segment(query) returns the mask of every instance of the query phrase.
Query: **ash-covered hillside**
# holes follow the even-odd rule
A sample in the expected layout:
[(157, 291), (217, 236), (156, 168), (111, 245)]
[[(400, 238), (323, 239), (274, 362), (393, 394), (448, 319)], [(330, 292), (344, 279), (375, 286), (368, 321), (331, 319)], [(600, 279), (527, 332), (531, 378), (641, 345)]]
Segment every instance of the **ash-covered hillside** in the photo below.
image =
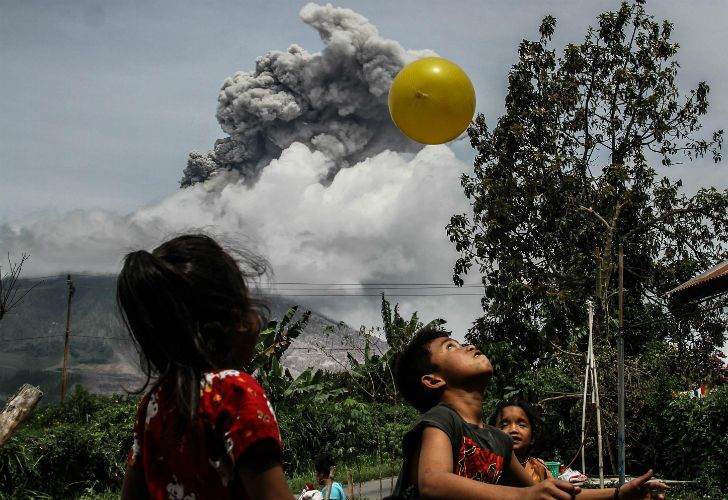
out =
[[(42, 280), (27, 279), (19, 281), (19, 294), (31, 286), (36, 285), (15, 308), (0, 321), (0, 397), (6, 398), (24, 383), (38, 384), (44, 392), (44, 403), (59, 400), (66, 319), (68, 286), (65, 275)], [(73, 280), (75, 291), (72, 301), (69, 359), (69, 388), (78, 383), (94, 393), (120, 393), (138, 388), (143, 379), (139, 366), (139, 358), (118, 315), (115, 300), (116, 277), (111, 275), (74, 275)], [(357, 330), (312, 311), (310, 319), (303, 333), (283, 356), (283, 363), (294, 376), (310, 366), (333, 371), (342, 369), (348, 351), (359, 359), (364, 346)], [(296, 304), (282, 297), (270, 296), (266, 298), (271, 320), (281, 319), (288, 309)], [(300, 306), (297, 316), (307, 309)]]

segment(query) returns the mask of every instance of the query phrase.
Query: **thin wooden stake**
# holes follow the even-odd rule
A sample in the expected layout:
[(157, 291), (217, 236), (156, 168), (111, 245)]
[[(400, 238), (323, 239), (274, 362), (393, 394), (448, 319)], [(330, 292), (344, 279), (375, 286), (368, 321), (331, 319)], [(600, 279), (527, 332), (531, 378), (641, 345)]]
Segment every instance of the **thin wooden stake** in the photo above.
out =
[(587, 361), (585, 369), (582, 412), (581, 433), (581, 454), (582, 472), (585, 473), (586, 469), (585, 456), (586, 418), (587, 396), (589, 386), (591, 361), (592, 351), (591, 353), (592, 345), (593, 311), (593, 305), (591, 301), (587, 301), (588, 311), (588, 318), (589, 336), (587, 357)]
[(351, 469), (347, 469), (347, 497), (353, 500), (354, 498), (354, 491), (353, 478)]
[(619, 325), (617, 339), (618, 397), (618, 420), (617, 439), (618, 467), (619, 484), (624, 484), (625, 480), (625, 432), (624, 411), (625, 407), (624, 398), (625, 394), (624, 377), (624, 343), (623, 300), (624, 284), (623, 280), (624, 260), (624, 254), (623, 245), (620, 243), (618, 260), (619, 270), (619, 291), (618, 295), (619, 305)]
[(329, 475), (326, 482), (327, 487), (327, 491), (324, 500), (330, 500), (330, 497), (334, 480), (336, 466), (332, 466), (329, 471)]

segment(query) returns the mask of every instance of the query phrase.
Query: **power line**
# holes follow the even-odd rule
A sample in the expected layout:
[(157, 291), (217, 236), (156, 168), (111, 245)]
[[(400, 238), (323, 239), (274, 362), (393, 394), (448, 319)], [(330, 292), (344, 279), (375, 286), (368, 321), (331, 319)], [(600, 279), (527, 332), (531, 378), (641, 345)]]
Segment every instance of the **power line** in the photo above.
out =
[[(376, 287), (387, 286), (434, 286), (432, 287), (441, 286), (448, 286), (461, 288), (452, 283), (379, 283), (375, 282), (349, 283), (330, 283), (308, 282), (268, 282), (261, 284), (270, 285), (310, 285), (333, 286), (363, 286), (368, 287), (372, 286)], [(479, 287), (483, 284), (471, 283), (469, 284), (464, 284), (463, 287)]]
[[(406, 297), (431, 296), (482, 296), (484, 293), (459, 293), (453, 289), (453, 292), (447, 293), (402, 294), (385, 292), (375, 293), (346, 293), (357, 291), (353, 290), (330, 288), (307, 288), (301, 289), (291, 288), (283, 290), (278, 290), (271, 289), (267, 290), (263, 290), (259, 288), (258, 291), (265, 295), (280, 297), (308, 297), (327, 296), (336, 297), (340, 296), (363, 297), (380, 297), (382, 293), (387, 297), (397, 297), (402, 296)], [(76, 288), (81, 291), (90, 289), (97, 290), (115, 290), (111, 287), (94, 285), (88, 286), (82, 284)], [(434, 287), (424, 287), (422, 288), (382, 288), (382, 290), (426, 290)], [(323, 294), (307, 293), (288, 293), (297, 291), (308, 292), (343, 292), (341, 293), (327, 293)], [(371, 292), (376, 289), (368, 289), (361, 292)], [(279, 291), (283, 291), (285, 293), (275, 293)]]
[[(293, 282), (285, 282), (270, 282), (260, 283), (260, 285), (271, 287), (279, 285), (308, 286), (336, 286), (387, 287), (406, 286), (434, 288), (445, 287), (457, 288), (482, 287), (482, 283), (467, 283), (461, 286), (458, 286), (450, 282), (446, 283), (430, 282), (408, 282), (402, 283), (380, 282), (350, 282), (346, 283), (301, 281)], [(65, 281), (64, 275), (56, 275), (22, 278), (25, 280), (61, 280)], [(93, 278), (103, 278), (112, 277), (116, 275), (110, 275), (83, 273), (74, 273), (74, 276), (88, 277)]]
[[(381, 297), (381, 294), (276, 294), (277, 297)], [(385, 297), (434, 297), (457, 296), (483, 296), (483, 293), (441, 293), (439, 294), (385, 294)]]
[[(66, 272), (57, 274), (44, 276), (29, 276), (21, 278), (24, 280), (47, 280), (56, 279), (65, 281)], [(116, 276), (114, 275), (107, 274), (85, 273), (73, 272), (74, 277), (75, 276), (104, 278), (110, 276)]]
[[(371, 289), (394, 290), (406, 290), (411, 289), (415, 290), (428, 289), (449, 289), (472, 288), (482, 288), (482, 285), (465, 285), (462, 287), (458, 287), (454, 285), (408, 285), (404, 284), (400, 285), (379, 286), (367, 285), (341, 284), (333, 284), (331, 285), (321, 284), (320, 287), (307, 287), (307, 285), (303, 285), (300, 287), (292, 287), (288, 286), (279, 288), (271, 285), (263, 287), (257, 287), (260, 289), (272, 289), (280, 291), (307, 291), (330, 290), (340, 290), (345, 291), (349, 289), (345, 288), (331, 288), (335, 286), (361, 286), (371, 290)], [(319, 284), (311, 284), (315, 285)]]
[[(6, 339), (2, 339), (3, 342), (18, 341), (30, 340), (45, 339), (57, 339), (62, 340), (64, 337), (63, 333), (58, 335), (37, 336), (33, 337), (18, 337)], [(103, 337), (87, 335), (71, 335), (72, 338), (85, 338), (107, 340), (132, 340), (127, 337)]]

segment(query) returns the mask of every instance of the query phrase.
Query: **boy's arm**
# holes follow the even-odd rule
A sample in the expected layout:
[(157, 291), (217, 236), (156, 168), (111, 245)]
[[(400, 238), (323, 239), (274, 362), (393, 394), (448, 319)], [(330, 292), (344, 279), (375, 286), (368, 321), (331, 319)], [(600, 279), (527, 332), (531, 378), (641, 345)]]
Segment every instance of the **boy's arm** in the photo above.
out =
[[(416, 478), (420, 496), (424, 499), (454, 499), (467, 500), (471, 499), (486, 500), (490, 499), (497, 500), (572, 500), (572, 493), (578, 493), (579, 489), (565, 481), (548, 481), (524, 489), (520, 488), (488, 484), (459, 476), (453, 473), (452, 452), (452, 445), (450, 439), (444, 431), (434, 427), (426, 427), (422, 432), (422, 442), (418, 461)], [(515, 463), (519, 465), (517, 459)]]
[[(658, 481), (650, 481), (654, 471), (650, 470), (647, 473), (626, 483), (620, 489), (619, 500), (664, 500), (664, 494), (662, 493), (667, 487), (665, 484)], [(583, 490), (580, 499), (601, 500), (613, 500), (615, 492), (614, 488), (608, 489), (597, 489)]]

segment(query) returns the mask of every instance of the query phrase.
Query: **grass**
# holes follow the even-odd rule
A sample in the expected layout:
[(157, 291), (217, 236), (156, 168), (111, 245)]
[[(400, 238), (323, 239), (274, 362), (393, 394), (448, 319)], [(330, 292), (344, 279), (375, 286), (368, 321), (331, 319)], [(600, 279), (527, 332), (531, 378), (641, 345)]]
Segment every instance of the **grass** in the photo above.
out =
[[(670, 488), (667, 493), (668, 500), (717, 500), (726, 498), (724, 494), (716, 493), (712, 494), (704, 492), (702, 488), (689, 485), (675, 485)], [(379, 468), (377, 464), (363, 464), (358, 473), (356, 467), (351, 469), (354, 476), (354, 493), (358, 496), (357, 483), (379, 478)], [(98, 491), (93, 486), (86, 489), (82, 495), (77, 500), (118, 500), (121, 490), (105, 489)], [(298, 496), (307, 482), (314, 482), (314, 474), (312, 470), (309, 476), (292, 476), (288, 482), (294, 497)], [(382, 477), (386, 478), (397, 475), (399, 471), (383, 463), (382, 470)], [(20, 497), (14, 498), (42, 499), (51, 497), (40, 495), (36, 492), (27, 491), (20, 493)], [(345, 484), (345, 471), (344, 476), (336, 479)], [(385, 481), (384, 486), (388, 491), (390, 485), (389, 481)], [(9, 498), (0, 493), (0, 499)], [(346, 470), (348, 466), (342, 466), (342, 470)]]
[[(337, 475), (335, 479), (345, 485), (346, 483), (346, 472), (349, 468), (352, 471), (355, 495), (358, 494), (358, 483), (378, 479), (380, 476), (380, 471), (383, 479), (398, 475), (400, 464), (398, 460), (394, 463), (386, 463), (379, 465), (373, 457), (365, 457), (362, 463), (350, 465), (344, 464), (337, 467)], [(105, 489), (98, 492), (93, 486), (88, 488), (78, 500), (118, 500), (121, 491), (112, 489)], [(296, 498), (303, 489), (307, 482), (311, 482), (315, 484), (315, 474), (312, 468), (309, 472), (299, 475), (288, 476), (288, 483), (291, 490)], [(384, 488), (389, 492), (390, 481), (384, 481)]]

